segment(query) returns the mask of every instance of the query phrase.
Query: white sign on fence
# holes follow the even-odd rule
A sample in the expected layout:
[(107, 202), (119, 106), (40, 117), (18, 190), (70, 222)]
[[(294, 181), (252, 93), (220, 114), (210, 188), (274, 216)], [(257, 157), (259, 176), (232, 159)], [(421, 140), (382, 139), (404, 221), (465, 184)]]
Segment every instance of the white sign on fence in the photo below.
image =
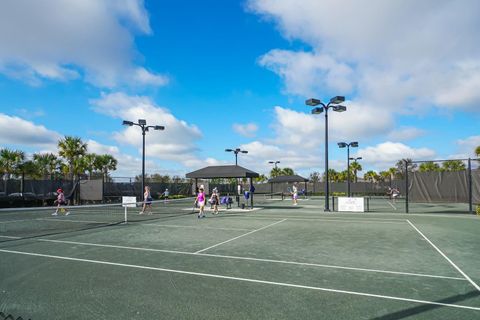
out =
[(122, 206), (125, 207), (136, 207), (136, 197), (124, 196), (122, 198)]
[(364, 198), (362, 197), (338, 197), (338, 211), (353, 212), (364, 212)]

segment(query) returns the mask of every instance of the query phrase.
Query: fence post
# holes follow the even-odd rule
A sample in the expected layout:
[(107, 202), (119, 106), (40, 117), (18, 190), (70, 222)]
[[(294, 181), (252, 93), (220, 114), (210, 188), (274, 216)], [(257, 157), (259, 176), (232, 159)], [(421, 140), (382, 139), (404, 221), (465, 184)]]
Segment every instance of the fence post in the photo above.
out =
[(473, 202), (472, 185), (472, 174), (471, 169), (472, 171), (471, 164), (471, 160), (472, 159), (468, 158), (468, 188), (469, 206), (469, 212), (472, 213), (473, 213)]
[(405, 196), (405, 212), (408, 213), (409, 213), (409, 191), (408, 174), (408, 161), (405, 160), (405, 189), (406, 191)]

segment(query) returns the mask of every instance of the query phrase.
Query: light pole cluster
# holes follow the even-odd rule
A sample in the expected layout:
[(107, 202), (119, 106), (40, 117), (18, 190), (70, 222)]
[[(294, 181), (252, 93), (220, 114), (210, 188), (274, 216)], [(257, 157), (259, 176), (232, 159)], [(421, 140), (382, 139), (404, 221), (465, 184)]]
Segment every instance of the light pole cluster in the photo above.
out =
[(270, 161), (267, 163), (272, 164), (273, 164), (275, 168), (276, 170), (277, 168), (277, 164), (281, 163), (279, 162), (281, 161)]
[(320, 114), (325, 111), (325, 207), (324, 211), (330, 211), (329, 206), (329, 188), (328, 165), (328, 111), (331, 107), (336, 112), (345, 112), (347, 107), (339, 104), (345, 101), (345, 96), (336, 96), (331, 98), (329, 102), (325, 104), (318, 99), (311, 98), (305, 101), (306, 105), (312, 106), (316, 106), (320, 105), (323, 107), (316, 107), (311, 110), (311, 114)]
[(147, 126), (146, 120), (144, 119), (139, 119), (137, 124), (131, 121), (123, 120), (123, 125), (130, 126), (138, 126), (141, 128), (142, 132), (143, 141), (142, 146), (142, 192), (141, 190), (142, 195), (142, 199), (144, 200), (145, 178), (145, 136), (149, 129), (158, 130), (163, 130), (166, 128), (163, 126), (157, 125), (153, 125)]
[(233, 152), (235, 155), (235, 164), (237, 167), (238, 163), (238, 154), (241, 153), (247, 154), (249, 152), (245, 150), (241, 150), (240, 148), (235, 148), (237, 149), (225, 149), (226, 152)]
[(354, 141), (349, 143), (341, 142), (338, 143), (339, 148), (343, 148), (347, 147), (347, 196), (349, 197), (351, 196), (350, 189), (350, 160), (357, 160), (362, 159), (361, 157), (355, 158), (350, 158), (349, 152), (349, 148), (352, 147), (358, 147), (358, 142)]

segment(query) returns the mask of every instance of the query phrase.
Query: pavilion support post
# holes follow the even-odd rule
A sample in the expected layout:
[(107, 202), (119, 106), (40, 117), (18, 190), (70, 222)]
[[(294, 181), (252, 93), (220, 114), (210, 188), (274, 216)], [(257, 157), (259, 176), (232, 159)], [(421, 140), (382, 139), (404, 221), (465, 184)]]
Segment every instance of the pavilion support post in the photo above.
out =
[(253, 180), (250, 176), (249, 180), (250, 182), (250, 195), (251, 209), (253, 209), (253, 202), (254, 192), (252, 192), (253, 188)]

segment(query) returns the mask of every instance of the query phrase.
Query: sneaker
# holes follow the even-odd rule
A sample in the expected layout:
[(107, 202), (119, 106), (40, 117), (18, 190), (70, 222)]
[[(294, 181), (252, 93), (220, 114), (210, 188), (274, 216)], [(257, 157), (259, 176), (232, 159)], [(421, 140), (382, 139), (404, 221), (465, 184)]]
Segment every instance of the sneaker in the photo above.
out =
[(67, 216), (71, 213), (68, 211), (66, 211), (65, 214)]
[(51, 214), (53, 215), (51, 216), (55, 216), (59, 215), (55, 212)]
[(144, 214), (144, 212), (140, 211), (142, 212), (139, 212), (140, 215)]

